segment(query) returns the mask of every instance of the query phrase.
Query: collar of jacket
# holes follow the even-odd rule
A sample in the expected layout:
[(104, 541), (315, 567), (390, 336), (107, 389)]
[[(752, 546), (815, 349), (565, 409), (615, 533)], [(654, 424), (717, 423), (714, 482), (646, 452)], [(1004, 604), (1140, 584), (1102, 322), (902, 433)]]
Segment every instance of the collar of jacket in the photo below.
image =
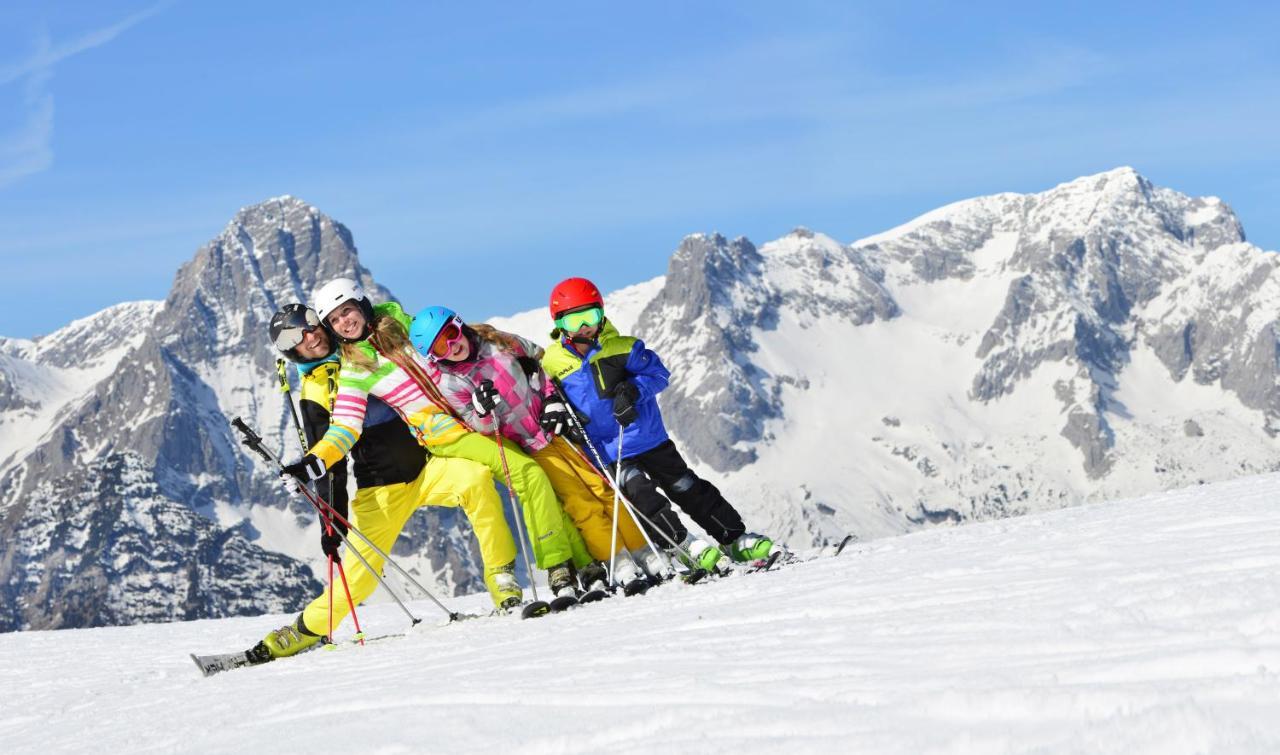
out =
[(340, 358), (337, 352), (322, 359), (309, 362), (301, 362), (297, 363), (297, 369), (300, 375), (307, 375), (321, 365), (329, 363), (340, 363)]

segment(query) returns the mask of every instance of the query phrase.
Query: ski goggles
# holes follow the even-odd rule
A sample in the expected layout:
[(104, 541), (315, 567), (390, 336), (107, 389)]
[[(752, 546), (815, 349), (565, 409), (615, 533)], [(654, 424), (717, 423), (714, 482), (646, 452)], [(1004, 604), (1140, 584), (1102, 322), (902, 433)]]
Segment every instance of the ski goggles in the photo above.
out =
[(604, 320), (603, 308), (597, 307), (591, 308), (561, 315), (555, 322), (560, 329), (567, 333), (575, 333), (583, 327), (596, 327)]
[(463, 337), (463, 321), (456, 315), (448, 320), (432, 342), (430, 352), (433, 357), (440, 358), (446, 357), (452, 349), (454, 344)]
[(321, 323), (314, 311), (307, 308), (304, 312), (304, 319), (288, 327), (282, 328), (276, 335), (273, 342), (277, 349), (284, 351), (292, 350), (301, 344), (306, 334), (311, 332), (320, 327)]

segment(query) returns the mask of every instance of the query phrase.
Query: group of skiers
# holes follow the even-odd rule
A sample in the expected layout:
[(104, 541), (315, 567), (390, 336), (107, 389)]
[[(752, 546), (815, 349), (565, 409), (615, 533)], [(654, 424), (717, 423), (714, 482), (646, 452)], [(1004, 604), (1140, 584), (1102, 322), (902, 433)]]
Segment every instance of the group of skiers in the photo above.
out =
[[(484, 581), (498, 611), (511, 611), (525, 600), (515, 572), (516, 546), (493, 481), (506, 485), (519, 503), (532, 557), (556, 597), (656, 583), (673, 576), (672, 559), (691, 569), (716, 571), (724, 561), (760, 562), (782, 551), (781, 544), (747, 531), (738, 512), (711, 483), (692, 472), (666, 432), (656, 397), (669, 383), (670, 371), (640, 339), (620, 334), (606, 316), (600, 290), (585, 278), (569, 278), (556, 285), (549, 298), (554, 341), (544, 349), (521, 337), (481, 324), (469, 324), (448, 307), (429, 306), (410, 318), (396, 302), (373, 303), (356, 281), (339, 278), (317, 289), (311, 307), (290, 303), (272, 317), (269, 336), (276, 349), (298, 369), (302, 423), (309, 449), (299, 461), (284, 465), (280, 480), (292, 495), (304, 484), (315, 484), (338, 514), (323, 521), (321, 547), (332, 565), (346, 536), (348, 518), (364, 537), (346, 540), (359, 558), (344, 571), (350, 599), (328, 587), (290, 624), (268, 634), (257, 650), (276, 659), (316, 646), (358, 603), (374, 592), (384, 559), (412, 513), (423, 505), (460, 506), (472, 525), (483, 563)], [(672, 508), (674, 502), (715, 542), (691, 534)], [(615, 472), (618, 489), (640, 520), (618, 506), (612, 487)], [(351, 458), (356, 490), (354, 502), (347, 495), (347, 457)]]

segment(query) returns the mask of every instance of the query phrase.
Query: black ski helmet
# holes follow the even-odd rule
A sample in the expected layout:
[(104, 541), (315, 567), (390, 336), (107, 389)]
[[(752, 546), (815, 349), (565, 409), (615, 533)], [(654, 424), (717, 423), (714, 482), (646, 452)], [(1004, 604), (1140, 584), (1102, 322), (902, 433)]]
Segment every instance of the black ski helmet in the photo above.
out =
[(323, 324), (315, 311), (302, 304), (290, 304), (281, 308), (272, 318), (269, 326), (271, 342), (282, 355), (292, 362), (305, 362), (327, 357), (336, 351), (337, 343), (333, 335), (325, 328), (328, 339), (329, 351), (318, 358), (304, 358), (297, 352), (297, 348), (302, 342), (305, 333), (318, 328), (323, 328)]

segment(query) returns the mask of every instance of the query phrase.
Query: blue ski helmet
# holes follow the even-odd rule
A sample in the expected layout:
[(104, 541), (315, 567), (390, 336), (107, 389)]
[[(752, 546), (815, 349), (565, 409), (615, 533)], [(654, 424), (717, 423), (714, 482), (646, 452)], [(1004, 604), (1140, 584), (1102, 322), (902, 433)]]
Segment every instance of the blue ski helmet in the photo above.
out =
[(433, 358), (431, 351), (432, 344), (443, 329), (452, 321), (456, 321), (456, 325), (461, 328), (463, 322), (456, 312), (446, 307), (438, 306), (429, 306), (416, 313), (409, 329), (409, 339), (414, 348), (424, 357)]

